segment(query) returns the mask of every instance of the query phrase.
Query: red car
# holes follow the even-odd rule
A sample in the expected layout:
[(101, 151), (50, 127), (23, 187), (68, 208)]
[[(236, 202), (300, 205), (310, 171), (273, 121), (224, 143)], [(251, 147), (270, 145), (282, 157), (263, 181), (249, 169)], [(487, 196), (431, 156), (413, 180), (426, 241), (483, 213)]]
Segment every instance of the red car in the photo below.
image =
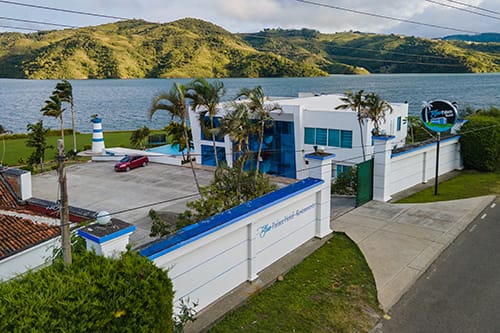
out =
[(134, 155), (132, 156), (126, 155), (126, 156), (122, 158), (119, 162), (116, 163), (114, 167), (115, 171), (128, 171), (131, 169), (136, 168), (142, 166), (146, 166), (149, 162), (149, 160), (147, 156), (138, 155)]

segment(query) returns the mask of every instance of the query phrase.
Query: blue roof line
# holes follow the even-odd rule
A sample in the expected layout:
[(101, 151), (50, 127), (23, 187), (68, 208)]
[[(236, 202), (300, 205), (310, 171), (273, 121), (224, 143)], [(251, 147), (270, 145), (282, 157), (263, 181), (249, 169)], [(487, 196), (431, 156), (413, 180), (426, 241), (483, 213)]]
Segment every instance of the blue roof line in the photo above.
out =
[(175, 234), (168, 238), (152, 245), (141, 250), (140, 254), (150, 259), (154, 259), (176, 249), (241, 220), (246, 217), (274, 205), (298, 194), (325, 183), (322, 179), (307, 178), (245, 203), (239, 205), (202, 221), (188, 226), (180, 230)]

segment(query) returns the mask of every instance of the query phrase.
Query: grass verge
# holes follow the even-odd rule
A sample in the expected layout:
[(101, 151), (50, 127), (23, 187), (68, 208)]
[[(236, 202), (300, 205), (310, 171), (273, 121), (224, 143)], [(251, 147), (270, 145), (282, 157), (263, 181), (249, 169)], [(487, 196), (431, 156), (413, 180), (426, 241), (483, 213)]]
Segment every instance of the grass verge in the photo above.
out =
[[(31, 153), (34, 149), (26, 146), (26, 138), (17, 138), (15, 139), (5, 139), (5, 152), (3, 152), (3, 142), (0, 141), (0, 156), (3, 156), (3, 164), (10, 166), (25, 164)], [(104, 135), (105, 143), (106, 147), (131, 147), (130, 142), (130, 138), (132, 131), (117, 131), (115, 132), (105, 132)], [(47, 161), (54, 160), (56, 155), (57, 140), (61, 137), (59, 136), (47, 136), (47, 143), (53, 147), (46, 150), (45, 159)], [(92, 136), (91, 132), (86, 134), (77, 134), (76, 138), (77, 142), (77, 150), (82, 151), (85, 145), (92, 145)], [(64, 139), (66, 151), (69, 151), (73, 149), (73, 140), (72, 135), (66, 135)]]
[(376, 287), (372, 273), (359, 249), (345, 234), (335, 233), (329, 241), (287, 274), (282, 282), (278, 282), (249, 300), (231, 313), (208, 332), (347, 332), (367, 332), (376, 324), (377, 318), (375, 314), (380, 315), (377, 298)]
[(438, 189), (438, 195), (434, 197), (434, 187), (431, 187), (398, 201), (398, 203), (419, 203), (441, 201), (461, 199), (486, 195), (500, 195), (500, 172), (490, 173), (479, 172), (471, 170), (461, 171), (461, 174), (451, 179), (439, 184)]

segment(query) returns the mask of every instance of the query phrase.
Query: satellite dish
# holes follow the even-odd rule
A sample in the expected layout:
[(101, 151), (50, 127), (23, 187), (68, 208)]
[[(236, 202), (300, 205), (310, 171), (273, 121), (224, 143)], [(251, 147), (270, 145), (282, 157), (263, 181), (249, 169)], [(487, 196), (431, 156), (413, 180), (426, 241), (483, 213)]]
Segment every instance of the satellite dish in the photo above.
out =
[(100, 225), (106, 225), (110, 223), (111, 219), (110, 213), (106, 211), (99, 211), (96, 217), (96, 222)]

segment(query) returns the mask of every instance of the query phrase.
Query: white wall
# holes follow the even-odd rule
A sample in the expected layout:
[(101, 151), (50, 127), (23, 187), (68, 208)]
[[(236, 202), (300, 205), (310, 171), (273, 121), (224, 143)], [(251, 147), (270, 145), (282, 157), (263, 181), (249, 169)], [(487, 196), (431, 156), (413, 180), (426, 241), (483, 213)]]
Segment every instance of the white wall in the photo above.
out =
[[(174, 309), (182, 299), (200, 302), (196, 310), (201, 310), (245, 281), (255, 280), (261, 271), (291, 251), (315, 236), (322, 237), (326, 234), (321, 215), (325, 211), (317, 208), (323, 206), (321, 194), (322, 189), (330, 186), (325, 181), (309, 178), (272, 193), (263, 198), (256, 199), (210, 219), (188, 227), (185, 229), (202, 228), (205, 223), (211, 224), (222, 218), (222, 223), (182, 241), (178, 243), (157, 244), (140, 252), (153, 261), (159, 267), (168, 271), (175, 290)], [(328, 214), (327, 229), (331, 233)], [(325, 168), (331, 168), (329, 163)]]
[(8, 280), (31, 269), (33, 270), (41, 268), (49, 264), (53, 255), (53, 251), (57, 248), (60, 248), (60, 236), (32, 247), (22, 252), (10, 256), (0, 261), (0, 281)]
[[(392, 140), (376, 140), (376, 144), (374, 166), (374, 200), (387, 201), (391, 199), (391, 195), (402, 191), (418, 184), (427, 182), (435, 177), (436, 151), (436, 143), (429, 144), (396, 154), (391, 154)], [(459, 135), (448, 139), (441, 140), (440, 144), (439, 165), (439, 175), (447, 173), (451, 171), (463, 168), (459, 140)]]

